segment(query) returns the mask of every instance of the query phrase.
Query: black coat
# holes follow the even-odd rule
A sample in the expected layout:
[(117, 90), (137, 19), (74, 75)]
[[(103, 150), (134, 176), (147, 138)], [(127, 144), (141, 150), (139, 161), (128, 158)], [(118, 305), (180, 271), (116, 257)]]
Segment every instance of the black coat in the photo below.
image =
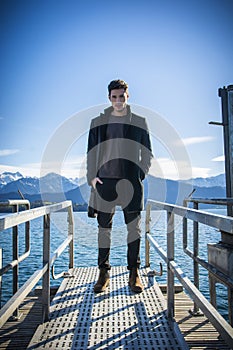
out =
[[(132, 113), (129, 106), (127, 106), (128, 112), (126, 121), (123, 127), (124, 143), (123, 147), (124, 151), (122, 157), (124, 160), (126, 177), (133, 185), (135, 194), (132, 202), (130, 205), (129, 211), (142, 210), (143, 206), (143, 190), (142, 181), (149, 170), (151, 163), (152, 154), (149, 133), (145, 118)], [(99, 117), (93, 118), (91, 122), (88, 140), (87, 159), (87, 180), (89, 185), (91, 185), (91, 180), (98, 176), (98, 171), (103, 164), (101, 164), (102, 156), (106, 146), (105, 142), (106, 138), (107, 125), (109, 124), (109, 117), (114, 108), (110, 107), (102, 112)]]

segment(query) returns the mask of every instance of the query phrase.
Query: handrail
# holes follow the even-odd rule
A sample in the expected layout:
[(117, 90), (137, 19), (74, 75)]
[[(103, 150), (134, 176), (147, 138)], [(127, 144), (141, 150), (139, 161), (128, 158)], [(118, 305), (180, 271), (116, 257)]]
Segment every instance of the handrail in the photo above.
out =
[(172, 212), (177, 215), (194, 221), (198, 221), (200, 223), (216, 228), (222, 231), (228, 232), (229, 234), (233, 234), (233, 217), (225, 217), (227, 216), (212, 213), (208, 213), (204, 211), (198, 210), (193, 209), (180, 206), (162, 202), (158, 201), (150, 200), (150, 199), (146, 202), (162, 210), (166, 210), (168, 212)]
[[(182, 270), (176, 263), (174, 254), (175, 250), (175, 234), (174, 216), (176, 215), (181, 216), (186, 219), (188, 219), (208, 225), (227, 232), (233, 235), (233, 218), (215, 214), (175, 205), (152, 200), (148, 199), (147, 202), (146, 212), (145, 249), (146, 263), (147, 267), (150, 260), (149, 255), (150, 245), (153, 247), (167, 264), (167, 311), (169, 320), (173, 320), (174, 316), (174, 294), (175, 290), (174, 285), (174, 277), (176, 276), (188, 293), (189, 293), (196, 304), (208, 318), (224, 339), (231, 349), (233, 346), (233, 329), (229, 323), (224, 319), (214, 307), (203, 295), (195, 285), (190, 280)], [(161, 209), (167, 211), (167, 252), (164, 251), (150, 234), (150, 217), (151, 207)]]
[[(17, 253), (18, 247), (17, 234), (18, 236), (17, 227), (18, 226), (13, 226), (13, 235), (15, 235), (14, 240), (13, 255), (15, 258), (12, 262), (0, 269), (0, 277), (11, 269), (13, 269), (21, 262), (27, 258), (30, 254), (30, 228), (29, 221), (26, 222), (25, 223), (25, 252), (20, 256), (19, 257)], [(30, 203), (29, 201), (24, 199), (25, 200), (8, 200), (4, 202), (0, 202), (0, 207), (12, 207), (12, 212), (14, 213), (18, 213), (20, 205), (21, 206), (25, 206), (27, 211), (28, 210), (30, 209)]]
[(29, 200), (25, 199), (8, 199), (8, 200), (1, 202), (0, 201), (0, 206), (4, 206), (4, 207), (16, 205), (21, 206), (19, 205), (30, 207), (30, 203)]
[[(12, 226), (13, 240), (12, 251), (13, 261), (9, 264), (3, 267), (1, 263), (0, 276), (1, 276), (11, 269), (12, 269), (13, 273), (13, 279), (12, 288), (13, 296), (18, 290), (18, 282), (19, 268), (19, 264), (27, 258), (30, 254), (30, 223), (28, 220), (25, 224), (25, 250), (23, 254), (19, 257), (18, 246), (18, 226)], [(4, 202), (0, 202), (0, 207), (5, 207), (3, 208), (11, 207), (13, 213), (18, 213), (21, 207), (23, 207), (27, 210), (31, 209), (30, 208), (30, 202), (25, 199), (20, 199), (14, 200), (10, 199)], [(19, 312), (17, 308), (14, 313), (14, 317), (17, 318), (19, 317)]]
[[(0, 231), (10, 228), (15, 227), (20, 224), (33, 220), (40, 217), (43, 217), (43, 267), (34, 272), (34, 273), (24, 284), (7, 302), (0, 310), (0, 328), (16, 310), (24, 299), (31, 291), (41, 278), (43, 278), (42, 285), (42, 322), (49, 320), (50, 302), (50, 269), (58, 256), (60, 256), (67, 246), (69, 246), (69, 268), (73, 268), (74, 262), (73, 246), (74, 234), (74, 223), (72, 205), (72, 201), (65, 201), (63, 202), (54, 204), (29, 210), (11, 214), (6, 216), (0, 217)], [(67, 208), (68, 214), (68, 237), (56, 250), (52, 256), (50, 256), (50, 214)], [(4, 268), (0, 270), (2, 275)], [(15, 264), (13, 261), (11, 265)]]
[(195, 202), (205, 204), (210, 204), (225, 205), (229, 204), (233, 205), (233, 198), (206, 198), (193, 197), (185, 199), (186, 202)]
[[(188, 237), (187, 220), (185, 217), (183, 220), (183, 249), (186, 254), (193, 259), (194, 279), (194, 285), (199, 289), (199, 265), (203, 266), (203, 267), (209, 271), (210, 275), (210, 300), (212, 304), (216, 306), (216, 290), (214, 281), (212, 276), (219, 281), (227, 286), (229, 295), (228, 300), (228, 309), (230, 324), (233, 325), (233, 279), (229, 276), (224, 273), (222, 268), (221, 271), (214, 266), (213, 267), (210, 263), (199, 257), (199, 222), (195, 221), (193, 223), (193, 253), (188, 247)], [(193, 203), (193, 207), (195, 210), (199, 210), (199, 204), (203, 204), (220, 205), (228, 206), (233, 204), (233, 198), (192, 198), (193, 197), (184, 199), (183, 204), (186, 208), (189, 202)], [(220, 229), (221, 235), (221, 244), (232, 248), (233, 241), (233, 237), (231, 233), (225, 232)], [(198, 312), (198, 308), (195, 302), (194, 305), (194, 312)]]
[(71, 201), (65, 201), (63, 202), (54, 204), (37, 208), (31, 209), (28, 211), (17, 213), (4, 217), (0, 217), (0, 231), (10, 228), (15, 225), (17, 225), (27, 222), (25, 221), (33, 220), (40, 217), (44, 216), (44, 215), (53, 213), (61, 210), (66, 208), (70, 205)]

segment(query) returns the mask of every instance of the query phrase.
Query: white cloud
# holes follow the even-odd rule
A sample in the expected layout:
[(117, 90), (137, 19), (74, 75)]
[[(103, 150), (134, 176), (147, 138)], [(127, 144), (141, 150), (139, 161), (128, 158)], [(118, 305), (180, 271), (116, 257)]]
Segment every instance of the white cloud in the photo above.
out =
[(212, 159), (212, 161), (219, 162), (224, 162), (225, 160), (225, 156), (223, 155), (221, 156), (219, 156)]
[(42, 176), (47, 174), (48, 173), (53, 172), (58, 173), (63, 176), (72, 178), (76, 178), (76, 177), (80, 178), (86, 175), (86, 156), (87, 155), (84, 154), (80, 155), (71, 155), (67, 156), (67, 158), (54, 161), (53, 162), (49, 161), (43, 161), (43, 162), (40, 167), (40, 172)]
[(35, 164), (30, 164), (19, 166), (12, 166), (8, 165), (0, 164), (0, 173), (7, 172), (13, 172), (11, 173), (20, 172), (23, 176), (27, 176), (34, 177), (34, 176), (39, 177), (40, 171), (39, 173), (40, 165), (41, 164), (33, 163)]
[(183, 142), (185, 146), (192, 145), (192, 144), (196, 144), (208, 142), (213, 140), (214, 138), (211, 136), (203, 136), (199, 137), (191, 137), (182, 139)]
[(82, 178), (86, 176), (86, 155), (80, 155), (78, 156), (71, 156), (66, 159), (63, 163), (62, 170), (62, 175), (67, 177), (70, 178)]
[(210, 176), (212, 176), (211, 173), (211, 169), (209, 168), (193, 167), (192, 168), (192, 178), (198, 178), (196, 177), (206, 178)]
[(84, 154), (83, 156), (71, 157), (67, 158), (62, 164), (59, 162), (55, 162), (43, 163), (43, 167), (40, 162), (23, 164), (19, 166), (12, 166), (0, 164), (0, 173), (7, 172), (20, 172), (23, 176), (40, 177), (47, 174), (47, 173), (52, 172), (61, 173), (59, 174), (68, 178), (82, 178), (86, 176), (86, 159)]
[(15, 154), (19, 152), (19, 150), (17, 149), (4, 149), (0, 150), (0, 156), (7, 156)]
[(182, 180), (199, 177), (204, 177), (202, 178), (209, 177), (211, 174), (211, 168), (192, 167), (191, 164), (188, 164), (181, 161), (173, 161), (172, 159), (166, 158), (158, 158), (152, 160), (152, 164), (149, 173), (154, 176), (158, 177), (171, 179), (174, 180)]
[[(23, 176), (34, 176), (39, 177), (45, 175), (50, 172), (55, 172), (68, 178), (77, 178), (81, 179), (86, 177), (86, 156), (82, 155), (84, 156), (70, 157), (65, 160), (61, 166), (57, 163), (45, 165), (45, 163), (42, 168), (40, 163), (32, 163), (24, 164), (20, 166), (9, 166), (0, 164), (0, 174), (6, 171), (13, 172), (19, 172), (23, 174)], [(185, 162), (184, 162), (163, 157), (164, 158), (153, 158), (152, 163), (149, 173), (154, 176), (158, 177), (171, 179), (175, 180), (188, 179), (198, 177), (203, 177), (203, 178), (211, 176), (211, 168), (193, 167)]]

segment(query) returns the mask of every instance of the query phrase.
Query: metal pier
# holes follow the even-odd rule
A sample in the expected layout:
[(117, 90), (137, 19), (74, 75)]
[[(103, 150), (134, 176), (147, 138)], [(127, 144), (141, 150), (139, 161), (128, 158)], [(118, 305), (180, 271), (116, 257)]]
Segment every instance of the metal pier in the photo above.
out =
[[(74, 221), (71, 201), (67, 201), (11, 214), (0, 218), (0, 231), (9, 235), (7, 229), (11, 229), (15, 248), (18, 244), (17, 225), (25, 224), (25, 252), (21, 255), (17, 254), (13, 255), (13, 261), (4, 266), (0, 266), (0, 277), (11, 269), (13, 270), (13, 295), (0, 310), (0, 349), (16, 350), (35, 349), (149, 349), (186, 349), (188, 344), (191, 349), (233, 349), (233, 327), (219, 313), (214, 304), (209, 302), (199, 290), (198, 283), (200, 277), (195, 263), (202, 265), (214, 279), (227, 285), (231, 297), (233, 283), (231, 274), (222, 273), (222, 267), (200, 258), (198, 251), (198, 223), (214, 227), (226, 236), (233, 237), (233, 218), (161, 202), (148, 200), (145, 230), (145, 265), (150, 266), (150, 248), (153, 248), (167, 265), (166, 302), (154, 278), (148, 275), (148, 269), (142, 269), (141, 273), (145, 290), (139, 295), (132, 294), (128, 287), (128, 272), (125, 267), (114, 267), (111, 272), (111, 284), (107, 292), (97, 295), (93, 294), (93, 286), (98, 276), (97, 267), (74, 268)], [(43, 256), (41, 265), (19, 289), (18, 265), (30, 254), (28, 235), (28, 223), (37, 218), (43, 218)], [(183, 250), (194, 261), (194, 284), (176, 263), (175, 247), (177, 243), (175, 232), (174, 215), (183, 217)], [(51, 252), (50, 242), (52, 238), (50, 230), (50, 220), (52, 213), (67, 210), (67, 235), (61, 245)], [(156, 241), (156, 235), (152, 234), (150, 226), (150, 214), (152, 205), (167, 212), (166, 238), (167, 242), (166, 252)], [(57, 258), (63, 253), (67, 249), (69, 270), (74, 276), (68, 278), (67, 269), (56, 276), (54, 264)], [(54, 278), (65, 277), (52, 303), (50, 281), (51, 273)], [(195, 225), (193, 232), (194, 252), (187, 248), (187, 220), (193, 221)], [(184, 292), (175, 296), (175, 276), (179, 280), (184, 290), (194, 300), (191, 304)], [(40, 280), (42, 283), (40, 296), (33, 295), (35, 287)], [(229, 298), (229, 320), (232, 321), (232, 298)], [(199, 308), (204, 315), (200, 316)], [(40, 322), (39, 328), (33, 333)]]
[(73, 277), (64, 279), (51, 305), (50, 321), (45, 323), (39, 327), (30, 344), (28, 349), (98, 349), (158, 349), (188, 349), (176, 322), (168, 322), (165, 299), (154, 277), (147, 277), (148, 269), (140, 269), (141, 277), (146, 290), (139, 294), (132, 293), (128, 286), (128, 277), (129, 273), (125, 267), (113, 267), (111, 271), (111, 280), (109, 288), (104, 293), (94, 294), (93, 287), (98, 275), (98, 269), (94, 267), (90, 268), (76, 268), (72, 270)]

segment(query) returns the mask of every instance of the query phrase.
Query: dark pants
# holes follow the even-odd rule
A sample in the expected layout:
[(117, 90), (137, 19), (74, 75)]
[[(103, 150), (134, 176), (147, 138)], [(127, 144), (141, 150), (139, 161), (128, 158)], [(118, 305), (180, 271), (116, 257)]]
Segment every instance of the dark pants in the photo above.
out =
[(116, 185), (119, 180), (113, 179), (102, 179), (103, 184), (97, 184), (97, 191), (101, 198), (105, 201), (104, 205), (104, 211), (98, 210), (97, 218), (99, 230), (98, 235), (98, 264), (99, 268), (105, 268), (109, 270), (111, 267), (109, 262), (111, 241), (111, 237), (112, 223), (116, 205), (121, 205), (123, 210), (125, 223), (127, 226), (128, 235), (127, 236), (127, 244), (128, 248), (127, 255), (128, 268), (129, 270), (135, 267), (139, 267), (140, 263), (140, 255), (139, 257), (140, 248), (141, 228), (140, 230), (141, 215), (140, 211), (127, 211), (127, 205), (125, 208), (122, 204), (121, 197), (116, 192)]

